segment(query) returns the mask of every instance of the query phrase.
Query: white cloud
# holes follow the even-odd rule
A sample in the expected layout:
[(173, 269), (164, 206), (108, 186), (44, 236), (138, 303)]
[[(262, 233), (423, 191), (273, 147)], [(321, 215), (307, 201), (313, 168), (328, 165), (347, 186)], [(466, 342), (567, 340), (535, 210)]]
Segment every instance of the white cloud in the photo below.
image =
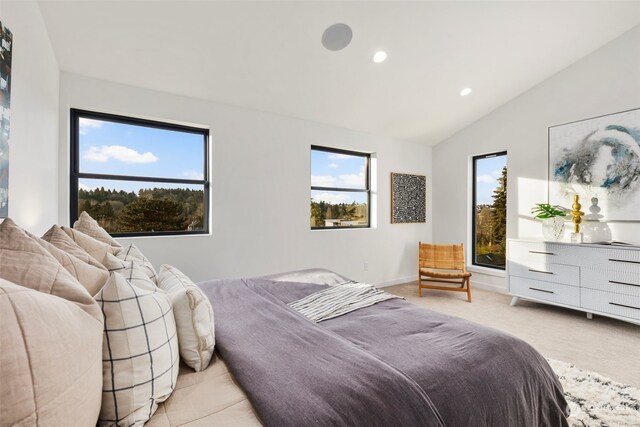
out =
[(318, 202), (323, 201), (330, 204), (336, 204), (352, 202), (352, 198), (348, 194), (325, 193), (320, 193), (313, 196), (313, 200)]
[(341, 184), (347, 187), (364, 187), (364, 173), (358, 174), (348, 174), (339, 176)]
[(79, 131), (81, 135), (85, 135), (88, 131), (90, 129), (94, 129), (102, 127), (103, 123), (102, 121), (84, 118), (80, 118), (79, 121)]
[(338, 168), (339, 165), (335, 163), (330, 163), (329, 165), (328, 163), (328, 168), (334, 169)]
[(105, 162), (112, 159), (127, 163), (153, 163), (160, 159), (151, 152), (140, 153), (133, 149), (124, 146), (116, 145), (110, 145), (100, 147), (92, 146), (85, 152), (83, 158), (86, 160), (100, 162)]
[(311, 179), (311, 185), (313, 186), (332, 187), (336, 187), (337, 179), (336, 177), (332, 176), (313, 176), (312, 174)]
[(333, 153), (326, 156), (331, 160), (343, 160), (351, 158), (352, 156), (344, 154)]
[(196, 170), (189, 170), (191, 171), (187, 171), (183, 172), (183, 176), (186, 178), (196, 180), (202, 180), (205, 178), (204, 177), (203, 173), (195, 171)]
[(495, 183), (497, 180), (497, 178), (491, 175), (480, 175), (476, 177), (476, 181), (482, 183)]

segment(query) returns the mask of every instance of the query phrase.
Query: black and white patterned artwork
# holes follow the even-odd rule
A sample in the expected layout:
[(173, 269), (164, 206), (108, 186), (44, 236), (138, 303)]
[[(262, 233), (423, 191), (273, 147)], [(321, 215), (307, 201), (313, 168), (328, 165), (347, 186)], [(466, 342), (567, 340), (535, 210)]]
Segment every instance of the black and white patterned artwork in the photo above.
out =
[(392, 197), (391, 204), (391, 223), (426, 223), (426, 176), (397, 173), (391, 173), (391, 180)]

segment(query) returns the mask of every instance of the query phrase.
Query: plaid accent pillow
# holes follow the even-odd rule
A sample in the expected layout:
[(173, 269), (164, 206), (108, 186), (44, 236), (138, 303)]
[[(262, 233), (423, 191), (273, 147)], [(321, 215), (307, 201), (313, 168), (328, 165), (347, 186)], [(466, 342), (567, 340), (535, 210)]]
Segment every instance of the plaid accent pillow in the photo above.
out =
[(103, 260), (103, 264), (110, 273), (117, 272), (134, 285), (140, 288), (150, 290), (158, 290), (155, 284), (148, 276), (148, 270), (142, 264), (135, 260), (126, 261), (122, 260), (111, 254), (107, 253)]
[(159, 403), (167, 399), (175, 388), (179, 367), (179, 353), (176, 329), (171, 303), (164, 291), (143, 289), (134, 285), (118, 273), (112, 273), (106, 284), (95, 297), (104, 314), (105, 322), (103, 337), (103, 380), (102, 403), (98, 424), (102, 426), (111, 425), (127, 426), (141, 425), (148, 420), (156, 410)]
[(128, 246), (123, 248), (119, 253), (115, 254), (117, 258), (126, 261), (135, 261), (142, 265), (148, 277), (152, 280), (154, 284), (157, 284), (157, 273), (152, 264), (136, 246), (133, 243)]
[(180, 353), (183, 361), (197, 372), (206, 369), (210, 362), (213, 354), (215, 342), (214, 327), (214, 317), (211, 303), (202, 290), (177, 268), (165, 264), (161, 266), (159, 275), (158, 286), (169, 293), (172, 304), (178, 332), (178, 338)]

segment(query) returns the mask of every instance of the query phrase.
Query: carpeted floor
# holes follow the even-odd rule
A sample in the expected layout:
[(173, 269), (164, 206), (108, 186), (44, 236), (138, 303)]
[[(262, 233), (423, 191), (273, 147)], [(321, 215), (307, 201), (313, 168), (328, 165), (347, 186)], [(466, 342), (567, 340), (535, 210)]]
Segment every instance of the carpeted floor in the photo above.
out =
[(517, 336), (530, 344), (546, 357), (568, 362), (581, 369), (594, 371), (621, 383), (640, 388), (640, 326), (607, 318), (594, 316), (594, 320), (588, 320), (582, 312), (522, 300), (514, 307), (509, 306), (511, 296), (472, 288), (473, 303), (466, 302), (466, 294), (442, 291), (423, 290), (423, 298), (418, 297), (416, 282), (383, 288), (384, 290), (403, 297), (408, 301), (426, 308), (464, 318)]

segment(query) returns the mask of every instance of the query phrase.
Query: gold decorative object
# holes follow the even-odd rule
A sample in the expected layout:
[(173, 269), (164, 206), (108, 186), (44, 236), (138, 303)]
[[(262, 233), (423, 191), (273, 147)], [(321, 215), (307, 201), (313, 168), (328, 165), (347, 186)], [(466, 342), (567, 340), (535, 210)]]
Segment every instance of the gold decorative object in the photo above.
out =
[(572, 221), (574, 225), (574, 233), (580, 233), (580, 224), (582, 221), (582, 216), (586, 214), (580, 210), (582, 206), (579, 202), (579, 196), (575, 194), (574, 199), (572, 206), (572, 211), (568, 214), (572, 217)]

